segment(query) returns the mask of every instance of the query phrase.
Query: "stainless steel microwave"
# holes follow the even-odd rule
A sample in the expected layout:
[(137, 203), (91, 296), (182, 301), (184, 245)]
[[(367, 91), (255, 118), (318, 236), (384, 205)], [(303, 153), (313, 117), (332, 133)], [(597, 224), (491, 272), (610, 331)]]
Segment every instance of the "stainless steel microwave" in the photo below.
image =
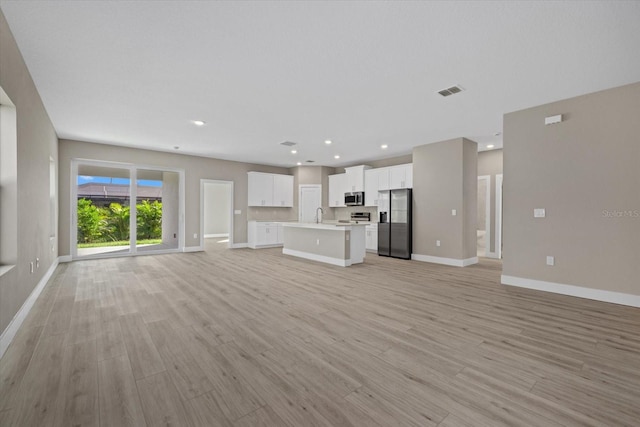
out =
[(348, 206), (364, 206), (365, 201), (364, 196), (364, 192), (349, 192), (345, 193), (345, 205)]

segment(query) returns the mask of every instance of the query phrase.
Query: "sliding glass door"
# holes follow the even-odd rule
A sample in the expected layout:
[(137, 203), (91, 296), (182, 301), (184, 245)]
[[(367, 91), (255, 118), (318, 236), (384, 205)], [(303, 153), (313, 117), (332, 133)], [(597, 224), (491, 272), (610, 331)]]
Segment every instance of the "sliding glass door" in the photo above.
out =
[(174, 252), (180, 250), (182, 239), (182, 193), (183, 172), (130, 165), (78, 160), (73, 163), (74, 182), (76, 182), (72, 205), (72, 240), (75, 244), (72, 256), (78, 258), (132, 255), (137, 253), (160, 252)]
[(76, 245), (76, 253), (78, 257), (108, 254), (127, 254), (131, 253), (130, 231), (131, 183), (129, 168), (103, 167), (87, 164), (78, 165), (76, 208), (76, 221), (75, 228), (77, 232)]
[(136, 247), (138, 252), (145, 252), (177, 249), (179, 245), (179, 174), (175, 172), (156, 170), (149, 170), (137, 169), (136, 238)]

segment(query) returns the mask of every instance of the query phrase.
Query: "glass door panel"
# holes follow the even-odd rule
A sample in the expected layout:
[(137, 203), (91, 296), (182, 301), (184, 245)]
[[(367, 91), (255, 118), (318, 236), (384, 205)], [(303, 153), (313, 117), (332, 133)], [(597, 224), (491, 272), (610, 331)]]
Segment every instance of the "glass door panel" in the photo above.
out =
[(179, 173), (167, 171), (138, 169), (136, 173), (137, 177), (136, 184), (136, 249), (138, 253), (143, 252), (172, 250), (179, 249)]
[(106, 254), (127, 254), (131, 253), (130, 240), (130, 203), (131, 189), (130, 170), (126, 168), (105, 167), (88, 164), (78, 164), (77, 183), (76, 227), (77, 231), (76, 248), (78, 257)]

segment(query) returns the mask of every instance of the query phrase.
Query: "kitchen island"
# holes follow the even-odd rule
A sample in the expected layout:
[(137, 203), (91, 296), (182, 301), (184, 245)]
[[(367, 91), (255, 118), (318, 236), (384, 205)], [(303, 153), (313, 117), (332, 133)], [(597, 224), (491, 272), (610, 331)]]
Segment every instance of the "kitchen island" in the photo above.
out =
[(365, 232), (366, 224), (346, 223), (327, 224), (323, 223), (283, 223), (284, 241), (283, 254), (299, 257), (344, 267), (363, 262), (366, 253)]

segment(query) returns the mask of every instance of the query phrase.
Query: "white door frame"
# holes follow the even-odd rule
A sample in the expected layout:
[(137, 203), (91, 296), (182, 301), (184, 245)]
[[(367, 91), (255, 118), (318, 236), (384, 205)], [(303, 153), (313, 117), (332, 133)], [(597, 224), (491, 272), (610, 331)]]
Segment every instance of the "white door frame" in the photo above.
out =
[(300, 221), (301, 223), (302, 217), (302, 192), (303, 188), (308, 188), (319, 189), (320, 191), (320, 203), (319, 207), (321, 207), (322, 201), (322, 185), (320, 184), (301, 184), (300, 186), (299, 184), (298, 199), (298, 221)]
[(208, 179), (200, 179), (200, 226), (199, 230), (200, 238), (200, 249), (204, 250), (204, 209), (204, 192), (205, 184), (223, 184), (228, 186), (229, 190), (229, 204), (230, 208), (229, 225), (229, 236), (227, 245), (228, 249), (233, 247), (234, 213), (234, 182), (231, 181)]
[[(113, 258), (117, 257), (182, 252), (184, 248), (185, 220), (184, 222), (185, 200), (185, 173), (183, 169), (160, 166), (137, 164), (77, 158), (73, 158), (71, 162), (70, 197), (70, 247), (71, 259)], [(77, 191), (78, 169), (79, 165), (86, 165), (129, 170), (130, 188), (130, 202), (137, 200), (137, 170), (153, 170), (179, 173), (179, 223), (178, 248), (137, 253), (136, 242), (137, 213), (135, 208), (130, 210), (130, 238), (129, 253), (109, 254), (110, 253), (90, 255), (78, 257), (77, 250)]]
[(490, 244), (491, 226), (491, 218), (490, 214), (491, 206), (490, 196), (491, 188), (490, 184), (491, 182), (491, 175), (484, 175), (482, 176), (478, 176), (478, 181), (484, 180), (486, 181), (485, 204), (485, 235), (484, 239), (485, 243), (485, 257), (491, 256)]
[(503, 175), (499, 173), (496, 177), (496, 185), (495, 192), (496, 196), (495, 219), (495, 226), (496, 230), (495, 237), (495, 253), (497, 258), (500, 259), (502, 258), (502, 211)]

